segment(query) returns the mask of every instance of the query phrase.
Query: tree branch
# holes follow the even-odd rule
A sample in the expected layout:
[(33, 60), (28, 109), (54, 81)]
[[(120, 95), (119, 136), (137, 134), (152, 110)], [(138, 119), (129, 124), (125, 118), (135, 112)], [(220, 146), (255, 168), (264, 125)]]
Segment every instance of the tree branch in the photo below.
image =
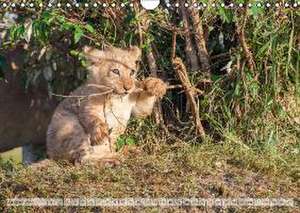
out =
[(205, 132), (200, 119), (199, 112), (198, 101), (196, 95), (195, 90), (191, 89), (194, 88), (189, 80), (186, 68), (182, 61), (180, 57), (175, 57), (172, 61), (173, 66), (176, 73), (178, 77), (181, 82), (188, 100), (190, 102), (190, 106), (194, 122), (196, 129), (196, 134), (198, 134), (203, 140), (205, 136)]
[(246, 58), (247, 64), (250, 70), (254, 73), (254, 71), (256, 68), (253, 55), (246, 41), (245, 30), (246, 25), (247, 21), (247, 8), (244, 8), (242, 12), (242, 16), (243, 20), (239, 22), (239, 20), (236, 25), (237, 29), (237, 32), (239, 39), (241, 45)]

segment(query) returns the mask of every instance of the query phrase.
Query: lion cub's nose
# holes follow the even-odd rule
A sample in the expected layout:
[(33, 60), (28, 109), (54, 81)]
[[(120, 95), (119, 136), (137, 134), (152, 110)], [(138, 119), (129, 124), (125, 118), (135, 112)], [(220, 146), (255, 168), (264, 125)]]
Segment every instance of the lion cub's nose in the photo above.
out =
[(131, 89), (132, 87), (132, 85), (128, 85), (128, 83), (126, 86), (126, 83), (123, 87), (125, 91), (127, 91)]
[(126, 92), (130, 90), (130, 88), (131, 90), (133, 86), (133, 82), (129, 81), (125, 82), (124, 81), (123, 87)]

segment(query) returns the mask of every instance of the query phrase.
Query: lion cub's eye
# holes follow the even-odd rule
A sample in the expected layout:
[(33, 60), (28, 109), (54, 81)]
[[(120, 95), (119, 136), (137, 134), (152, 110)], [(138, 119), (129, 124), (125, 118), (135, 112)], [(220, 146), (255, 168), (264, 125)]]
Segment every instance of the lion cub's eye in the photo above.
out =
[(117, 69), (113, 69), (111, 70), (114, 74), (119, 75), (120, 75), (120, 71)]
[(136, 70), (131, 70), (130, 75), (133, 76), (136, 72)]

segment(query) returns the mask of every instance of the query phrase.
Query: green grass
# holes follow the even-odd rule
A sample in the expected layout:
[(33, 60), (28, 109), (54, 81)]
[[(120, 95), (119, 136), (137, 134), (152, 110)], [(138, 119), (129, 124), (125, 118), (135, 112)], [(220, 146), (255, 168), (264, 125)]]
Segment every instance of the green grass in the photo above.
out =
[[(297, 154), (290, 154), (278, 153), (274, 155), (269, 152), (260, 152), (243, 145), (232, 135), (227, 135), (228, 140), (218, 144), (207, 141), (201, 144), (195, 145), (182, 142), (176, 142), (170, 145), (163, 139), (145, 143), (141, 142), (139, 146), (128, 146), (121, 149), (124, 157), (124, 161), (121, 166), (114, 168), (107, 168), (87, 166), (75, 167), (65, 162), (50, 162), (48, 166), (40, 169), (30, 168), (8, 162), (0, 164), (0, 179), (2, 207), (4, 211), (8, 210), (4, 204), (5, 198), (22, 197), (29, 198), (33, 197), (60, 198), (92, 197), (103, 198), (149, 197), (153, 198), (164, 197), (233, 198), (247, 197), (260, 198), (273, 197), (294, 198), (298, 197), (299, 171), (299, 159)], [(110, 209), (103, 209), (108, 212), (121, 210), (127, 212), (139, 210), (132, 208)], [(27, 207), (22, 210), (42, 210), (36, 207)], [(21, 211), (21, 207), (13, 207), (11, 211)], [(159, 211), (154, 208), (144, 210), (156, 212)], [(148, 146), (153, 147), (151, 151)], [(280, 209), (286, 211), (289, 209)]]

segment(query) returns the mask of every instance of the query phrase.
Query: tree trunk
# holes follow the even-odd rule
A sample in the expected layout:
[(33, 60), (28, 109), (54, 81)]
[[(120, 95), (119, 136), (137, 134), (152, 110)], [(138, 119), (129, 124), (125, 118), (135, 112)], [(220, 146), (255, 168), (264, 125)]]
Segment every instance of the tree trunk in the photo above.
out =
[(202, 21), (196, 8), (191, 8), (191, 17), (193, 24), (193, 26), (195, 33), (194, 32), (196, 44), (198, 56), (198, 58), (201, 64), (201, 68), (203, 72), (206, 72), (209, 76), (210, 74), (210, 69), (209, 56), (206, 45), (203, 28)]
[(195, 71), (200, 69), (199, 60), (198, 62), (197, 54), (194, 48), (190, 31), (190, 27), (188, 15), (187, 14), (188, 10), (185, 8), (184, 3), (183, 1), (181, 4), (180, 2), (180, 9), (183, 21), (184, 32), (186, 45), (185, 46), (185, 50), (189, 64), (190, 64), (191, 71)]

